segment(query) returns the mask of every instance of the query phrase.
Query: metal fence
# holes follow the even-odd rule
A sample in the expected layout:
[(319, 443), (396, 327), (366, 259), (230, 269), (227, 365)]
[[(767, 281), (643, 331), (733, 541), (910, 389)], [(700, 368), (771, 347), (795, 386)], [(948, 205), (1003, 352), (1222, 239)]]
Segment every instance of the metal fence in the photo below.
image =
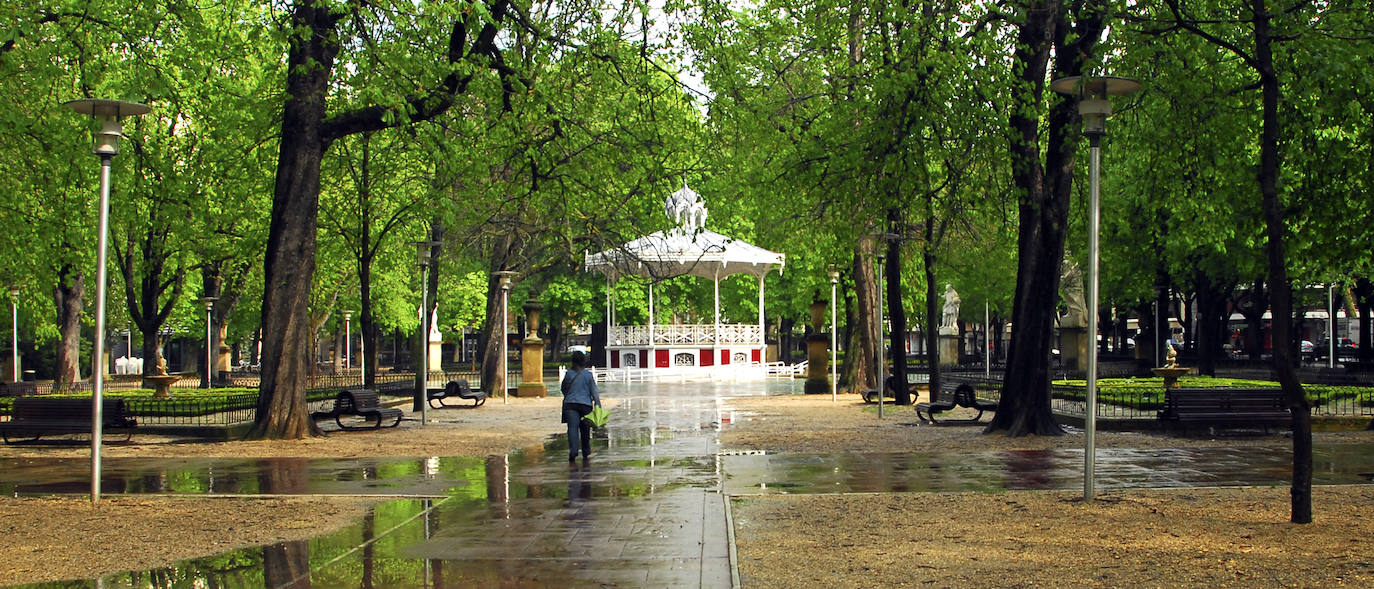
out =
[[(1321, 378), (1317, 375), (1305, 374), (1303, 385), (1311, 406), (1311, 414), (1315, 417), (1374, 417), (1374, 384), (1359, 377)], [(1164, 402), (1164, 390), (1162, 386), (1149, 384), (1134, 386), (1113, 385), (1107, 388), (1099, 388), (1097, 398), (1097, 414), (1099, 419), (1155, 419)], [(954, 370), (943, 374), (942, 388), (951, 390), (961, 384), (968, 384), (974, 388), (978, 398), (991, 401), (999, 400), (1003, 383), (1001, 373), (994, 372), (985, 377), (981, 371)], [(1052, 410), (1056, 413), (1077, 417), (1086, 416), (1086, 384), (1070, 384), (1058, 383), (1051, 385)], [(1057, 380), (1083, 380), (1082, 374), (1064, 373)], [(1269, 375), (1226, 375), (1232, 378), (1251, 378), (1264, 379)], [(1117, 378), (1111, 375), (1102, 378)]]

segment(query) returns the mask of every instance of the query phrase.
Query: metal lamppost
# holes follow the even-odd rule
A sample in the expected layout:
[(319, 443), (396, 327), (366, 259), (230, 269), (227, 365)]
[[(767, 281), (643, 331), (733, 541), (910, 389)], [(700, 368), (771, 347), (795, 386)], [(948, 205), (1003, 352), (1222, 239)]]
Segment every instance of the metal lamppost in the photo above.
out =
[(1336, 368), (1336, 284), (1326, 283), (1326, 368)]
[(508, 295), (511, 287), (512, 277), (515, 273), (511, 271), (498, 271), (499, 282), (502, 293), (502, 322), (500, 331), (501, 343), (501, 355), (498, 370), (500, 370), (503, 404), (509, 404), (508, 397), (509, 384), (506, 382), (508, 354)]
[(984, 333), (985, 341), (983, 342), (985, 361), (985, 379), (990, 379), (990, 366), (992, 342), (990, 328), (990, 306), (989, 302), (985, 300), (985, 318)]
[(878, 300), (878, 310), (879, 337), (876, 343), (878, 350), (877, 380), (878, 418), (884, 419), (885, 371), (885, 351), (886, 343), (884, 317), (885, 317), (883, 278), (885, 271), (885, 250), (881, 250), (877, 257), (879, 264), (877, 280)]
[(17, 287), (12, 287), (9, 292), (11, 297), (12, 309), (12, 382), (20, 382), (20, 377), (17, 327), (17, 302), (20, 291)]
[(1050, 85), (1054, 91), (1079, 98), (1078, 109), (1083, 121), (1083, 132), (1090, 140), (1090, 199), (1088, 221), (1089, 253), (1087, 291), (1087, 332), (1092, 339), (1087, 347), (1087, 362), (1086, 387), (1084, 499), (1089, 501), (1094, 495), (1095, 433), (1097, 381), (1097, 334), (1099, 273), (1098, 269), (1099, 253), (1101, 140), (1105, 135), (1105, 119), (1113, 112), (1109, 96), (1128, 94), (1139, 90), (1141, 85), (1138, 81), (1119, 77), (1090, 77), (1074, 76), (1054, 80)]
[(351, 370), (351, 311), (344, 311), (345, 325), (345, 339), (344, 362), (345, 371)]
[(213, 388), (214, 367), (213, 360), (212, 311), (214, 302), (218, 300), (217, 297), (208, 297), (202, 297), (201, 301), (204, 305), (206, 314), (206, 334), (205, 341), (206, 348), (205, 381), (205, 388)]
[(828, 273), (832, 287), (831, 298), (832, 319), (831, 324), (831, 377), (832, 403), (837, 403), (837, 332), (838, 328), (837, 319), (837, 285), (839, 277), (839, 273), (834, 265), (830, 265)]
[(432, 249), (436, 242), (429, 241), (414, 242), (417, 248), (417, 260), (420, 268), (422, 303), (420, 311), (419, 358), (417, 381), (416, 404), (420, 409), (422, 426), (427, 424), (429, 366), (428, 362), (430, 322), (430, 315), (427, 295), (428, 291), (428, 269), (432, 260)]
[(107, 244), (111, 166), (113, 157), (118, 154), (119, 139), (123, 137), (121, 118), (141, 115), (150, 111), (149, 107), (141, 103), (96, 99), (83, 99), (63, 103), (77, 113), (89, 116), (101, 126), (95, 133), (92, 151), (101, 161), (99, 210), (98, 215), (96, 324), (93, 355), (94, 360), (92, 404), (91, 471), (90, 491), (92, 503), (98, 502), (100, 497), (100, 457), (102, 426), (103, 365), (105, 329), (105, 311), (107, 276)]

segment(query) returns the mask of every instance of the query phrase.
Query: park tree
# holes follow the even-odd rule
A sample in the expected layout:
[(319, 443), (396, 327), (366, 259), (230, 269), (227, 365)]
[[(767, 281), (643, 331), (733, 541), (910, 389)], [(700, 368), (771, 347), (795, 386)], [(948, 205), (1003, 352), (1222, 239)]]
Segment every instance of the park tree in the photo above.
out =
[(1088, 74), (1096, 59), (1097, 45), (1109, 22), (1109, 3), (1090, 0), (1068, 3), (1055, 0), (1033, 0), (1016, 5), (1015, 37), (1011, 71), (1014, 81), (1010, 92), (1008, 145), (1013, 181), (1019, 193), (1017, 282), (1012, 311), (1012, 338), (999, 408), (986, 430), (1011, 435), (1060, 435), (1063, 431), (1053, 418), (1050, 402), (1050, 355), (1071, 197), (1079, 119), (1074, 100), (1050, 99), (1048, 110), (1044, 109), (1047, 79)]
[[(459, 8), (422, 4), (418, 6), (380, 3), (362, 6), (301, 0), (290, 4), (282, 28), (288, 48), (280, 148), (264, 268), (262, 381), (256, 421), (249, 438), (301, 438), (318, 431), (307, 412), (305, 397), (308, 368), (310, 286), (313, 280), (322, 158), (334, 141), (350, 135), (429, 120), (449, 110), (479, 76), (494, 76), (500, 89), (497, 97), (515, 94), (519, 75), (507, 63), (497, 38), (516, 7), (506, 0), (490, 0)], [(353, 96), (336, 97), (343, 105), (331, 112), (328, 103), (336, 68), (346, 63), (350, 67), (375, 68), (375, 85)], [(418, 80), (410, 91), (384, 84), (385, 80)], [(434, 60), (399, 59), (398, 52), (412, 52), (435, 56)]]
[(436, 146), (438, 204), (449, 233), (450, 250), (481, 261), (488, 276), (485, 319), (479, 339), (483, 387), (495, 391), (505, 386), (500, 340), (503, 335), (501, 273), (513, 273), (513, 311), (526, 296), (536, 298), (553, 277), (578, 270), (583, 254), (617, 247), (647, 227), (663, 223), (661, 199), (681, 181), (694, 153), (700, 151), (697, 111), (657, 60), (657, 48), (647, 40), (628, 42), (633, 14), (614, 14), (606, 23), (587, 32), (584, 45), (536, 60), (547, 48), (534, 47), (520, 51), (532, 90), (510, 100), (509, 110), (496, 117), (503, 104), (487, 101), (441, 120), (430, 143)]
[(1319, 5), (1298, 1), (1250, 0), (1238, 14), (1226, 9), (1202, 5), (1185, 5), (1175, 0), (1165, 0), (1159, 11), (1158, 34), (1184, 33), (1202, 39), (1242, 63), (1250, 82), (1234, 91), (1247, 93), (1257, 104), (1259, 137), (1254, 168), (1258, 194), (1258, 208), (1264, 221), (1264, 249), (1267, 269), (1265, 277), (1272, 311), (1273, 368), (1288, 404), (1293, 422), (1293, 465), (1290, 520), (1296, 523), (1311, 523), (1312, 445), (1310, 407), (1296, 373), (1296, 343), (1292, 321), (1294, 302), (1290, 273), (1289, 245), (1293, 240), (1288, 220), (1294, 199), (1282, 184), (1287, 173), (1281, 141), (1284, 136), (1284, 111), (1293, 105), (1293, 79), (1300, 76), (1294, 56), (1352, 30), (1345, 28), (1351, 23), (1344, 5)]
[(423, 185), (429, 182), (427, 175), (416, 172), (424, 169), (423, 160), (415, 156), (417, 144), (392, 131), (363, 133), (342, 139), (330, 158), (341, 173), (331, 176), (339, 186), (326, 192), (321, 205), (326, 214), (322, 215), (325, 230), (341, 236), (353, 262), (357, 278), (359, 306), (359, 326), (364, 344), (362, 363), (365, 386), (374, 387), (378, 367), (379, 329), (374, 289), (380, 264), (388, 250), (402, 250), (402, 229), (417, 220), (417, 212), (424, 210)]

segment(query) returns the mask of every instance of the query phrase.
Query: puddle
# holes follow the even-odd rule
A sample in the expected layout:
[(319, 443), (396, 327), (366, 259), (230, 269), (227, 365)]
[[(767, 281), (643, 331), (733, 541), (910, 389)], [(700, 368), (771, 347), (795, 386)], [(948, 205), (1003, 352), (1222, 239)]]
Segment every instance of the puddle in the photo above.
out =
[[(109, 493), (257, 494), (262, 493), (383, 495), (397, 498), (377, 505), (357, 524), (311, 540), (251, 548), (179, 563), (165, 569), (115, 574), (102, 579), (31, 585), (27, 587), (252, 587), (471, 587), (730, 586), (723, 493), (814, 493), (1081, 488), (1082, 451), (957, 452), (797, 455), (748, 452), (720, 454), (716, 431), (740, 417), (723, 408), (722, 397), (767, 393), (773, 385), (751, 388), (736, 384), (653, 385), (637, 383), (634, 389), (604, 387), (620, 400), (610, 428), (596, 437), (591, 464), (570, 467), (566, 462), (567, 443), (560, 435), (537, 451), (479, 458), (383, 459), (188, 459), (106, 460), (103, 488)], [(1105, 488), (1288, 483), (1288, 455), (1242, 449), (1152, 450), (1099, 450), (1098, 485)], [(26, 495), (87, 492), (88, 461), (78, 460), (0, 461), (0, 493)], [(1374, 464), (1374, 447), (1331, 449), (1316, 449), (1317, 483), (1369, 483)]]
[[(1082, 489), (1083, 450), (1029, 450), (972, 452), (827, 454), (823, 455), (766, 454), (721, 456), (724, 491), (730, 494), (785, 493), (928, 492)], [(1120, 449), (1098, 449), (1095, 485), (1103, 489), (1270, 485), (1288, 485), (1291, 480), (1291, 454), (1266, 448)], [(1369, 484), (1374, 470), (1374, 446), (1314, 448), (1314, 484)]]

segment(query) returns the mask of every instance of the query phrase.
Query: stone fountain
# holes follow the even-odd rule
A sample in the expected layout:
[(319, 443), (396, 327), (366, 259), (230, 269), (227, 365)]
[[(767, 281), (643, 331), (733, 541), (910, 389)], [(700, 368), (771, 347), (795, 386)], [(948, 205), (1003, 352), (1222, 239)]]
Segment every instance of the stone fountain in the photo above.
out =
[(171, 397), (169, 388), (171, 384), (182, 378), (177, 375), (168, 375), (167, 372), (165, 359), (159, 357), (156, 366), (157, 374), (144, 376), (144, 386), (150, 388), (154, 389), (153, 398), (165, 399)]
[(1177, 352), (1171, 343), (1165, 342), (1166, 352), (1166, 361), (1165, 366), (1151, 369), (1154, 374), (1163, 378), (1165, 389), (1175, 389), (1180, 387), (1178, 381), (1179, 377), (1188, 373), (1190, 369), (1177, 366)]

